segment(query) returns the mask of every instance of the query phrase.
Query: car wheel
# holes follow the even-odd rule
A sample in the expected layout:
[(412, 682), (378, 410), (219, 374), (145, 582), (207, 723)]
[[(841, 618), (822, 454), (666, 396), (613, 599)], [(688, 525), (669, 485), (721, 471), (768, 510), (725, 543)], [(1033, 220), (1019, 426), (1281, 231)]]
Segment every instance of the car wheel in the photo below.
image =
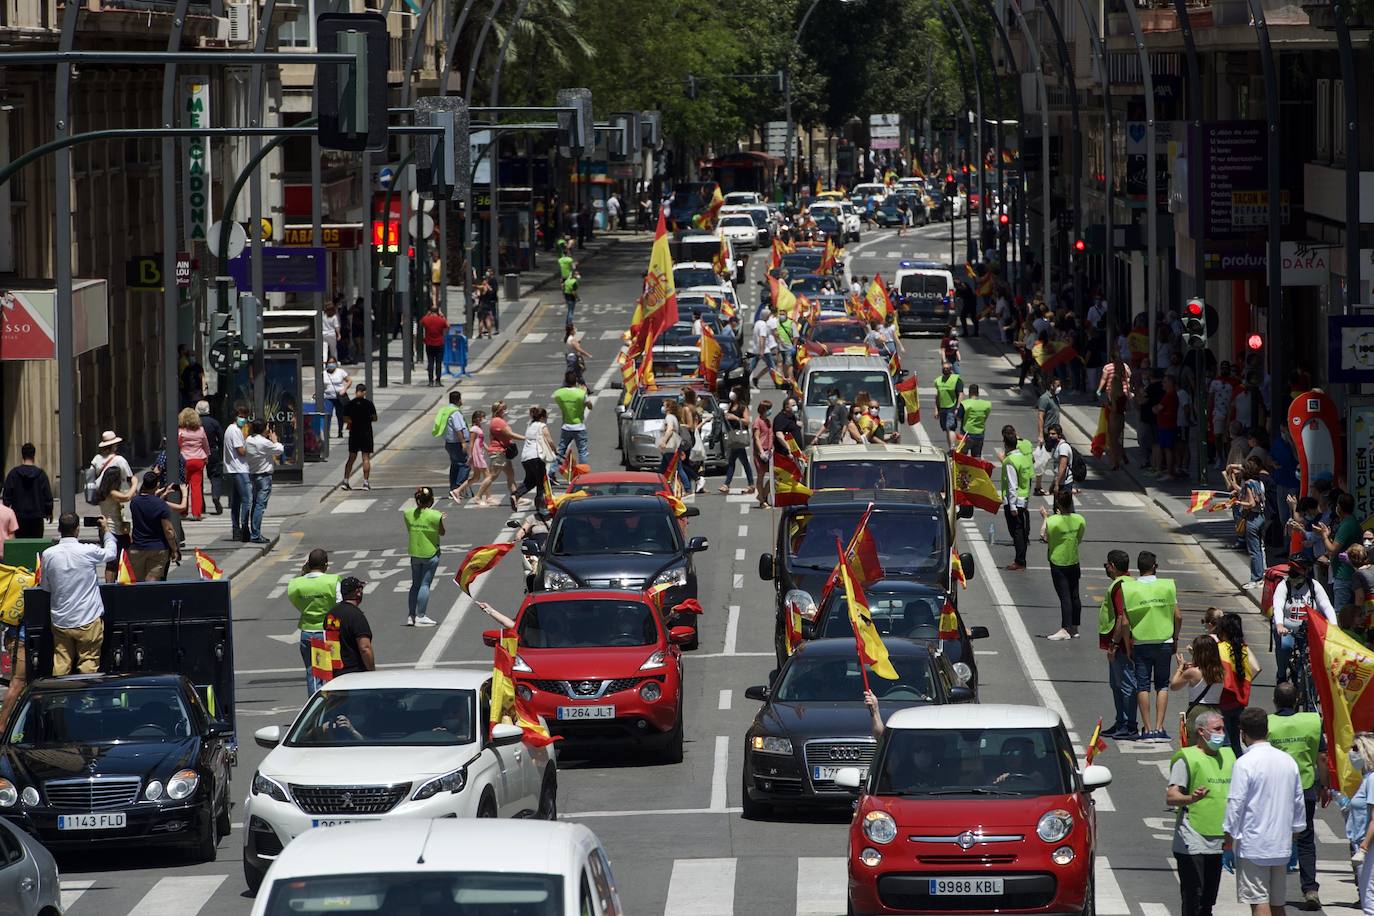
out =
[[(226, 837), (232, 832), (230, 802), (227, 792), (217, 820), (217, 828), (221, 838)], [(226, 785), (229, 783), (226, 778)]]
[(496, 818), (498, 814), (497, 806), (494, 798), (488, 789), (483, 795), (479, 803), (476, 815), (479, 818)]
[(537, 819), (553, 821), (557, 819), (557, 785), (556, 768), (552, 761), (547, 766), (540, 793), (539, 804), (536, 814)]
[(1095, 882), (1091, 874), (1088, 881), (1084, 906), (1081, 912), (1083, 916), (1095, 916), (1096, 912), (1095, 907)]
[(218, 842), (220, 837), (218, 826), (218, 819), (212, 811), (203, 828), (197, 831), (195, 842), (188, 849), (189, 856), (194, 863), (206, 863), (215, 861)]
[(678, 713), (678, 719), (661, 754), (662, 762), (670, 764), (680, 764), (684, 758), (684, 710), (680, 703)]
[[(763, 820), (769, 818), (773, 812), (773, 807), (766, 803), (754, 801), (750, 798), (747, 785), (747, 770), (741, 769), (742, 815), (746, 820)], [(748, 764), (747, 757), (744, 765), (746, 768)]]
[(245, 851), (243, 858), (243, 871), (245, 883), (250, 894), (255, 896), (258, 892), (265, 877), (266, 870), (260, 870), (251, 864)]

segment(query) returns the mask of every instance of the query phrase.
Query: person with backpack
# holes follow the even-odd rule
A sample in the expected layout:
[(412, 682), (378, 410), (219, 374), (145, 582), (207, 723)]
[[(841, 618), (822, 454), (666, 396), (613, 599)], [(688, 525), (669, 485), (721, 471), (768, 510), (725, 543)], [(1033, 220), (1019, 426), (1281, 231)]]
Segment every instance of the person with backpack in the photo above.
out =
[(1052, 496), (1062, 491), (1071, 493), (1075, 492), (1075, 485), (1087, 471), (1084, 461), (1067, 442), (1059, 424), (1052, 424), (1045, 428), (1046, 449), (1050, 452), (1052, 465), (1052, 479), (1049, 492)]
[(1240, 513), (1237, 525), (1237, 534), (1243, 534), (1245, 547), (1249, 555), (1250, 569), (1250, 579), (1243, 587), (1246, 591), (1262, 587), (1266, 566), (1263, 533), (1266, 522), (1266, 488), (1263, 480), (1264, 470), (1257, 458), (1246, 458), (1239, 477), (1229, 477), (1233, 486), (1233, 494)]
[(105, 582), (116, 582), (119, 555), (130, 548), (130, 535), (124, 506), (132, 500), (137, 493), (132, 471), (126, 459), (118, 453), (118, 446), (124, 440), (112, 430), (105, 430), (97, 447), (97, 452), (86, 470), (84, 495), (88, 503), (99, 508), (108, 530), (114, 536), (116, 544), (116, 558), (106, 563)]
[(1261, 601), (1262, 608), (1268, 607), (1272, 614), (1277, 671), (1276, 676), (1279, 682), (1288, 681), (1292, 675), (1288, 664), (1300, 642), (1305, 652), (1306, 640), (1306, 621), (1313, 611), (1319, 611), (1331, 625), (1337, 624), (1336, 612), (1325, 591), (1312, 580), (1309, 566), (1300, 560), (1290, 560), (1285, 573), (1282, 566), (1266, 571), (1266, 578), (1273, 579), (1272, 602)]

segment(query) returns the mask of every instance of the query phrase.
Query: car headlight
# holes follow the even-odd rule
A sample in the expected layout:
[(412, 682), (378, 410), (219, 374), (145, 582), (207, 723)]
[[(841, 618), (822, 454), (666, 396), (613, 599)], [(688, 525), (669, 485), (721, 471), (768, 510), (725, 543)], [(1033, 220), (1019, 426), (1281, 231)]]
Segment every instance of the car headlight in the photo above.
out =
[(151, 780), (145, 788), (144, 796), (147, 801), (157, 801), (164, 795), (164, 786), (159, 780)]
[(25, 788), (21, 794), (21, 799), (24, 805), (28, 807), (34, 807), (38, 805), (40, 801), (40, 797), (36, 788), (30, 786)]
[(18, 791), (12, 782), (6, 779), (0, 779), (0, 808), (7, 808), (12, 807), (17, 803), (19, 795)]
[(864, 817), (863, 830), (866, 837), (871, 841), (878, 844), (889, 844), (897, 837), (897, 827), (892, 817), (884, 811), (871, 811)]
[(659, 650), (651, 654), (641, 666), (639, 670), (643, 671), (659, 669), (666, 667), (667, 661), (667, 654), (665, 650)]
[(687, 572), (685, 566), (679, 566), (661, 572), (651, 580), (650, 586), (668, 585), (669, 586), (685, 586), (687, 582)]
[(751, 741), (751, 747), (756, 752), (783, 755), (793, 755), (793, 747), (791, 739), (764, 735), (755, 735)]
[(650, 445), (656, 442), (656, 437), (650, 434), (634, 434), (632, 440), (635, 444), (642, 445)]
[(466, 786), (466, 767), (431, 779), (423, 783), (417, 788), (412, 796), (413, 800), (424, 800), (442, 792), (458, 793)]
[(642, 684), (639, 690), (641, 697), (647, 702), (657, 702), (662, 696), (662, 689), (657, 681), (649, 680)]
[(1036, 829), (1037, 835), (1044, 841), (1048, 843), (1057, 843), (1064, 839), (1072, 829), (1073, 819), (1069, 811), (1062, 809), (1057, 809), (1045, 813), (1039, 820)]
[(576, 583), (572, 576), (566, 573), (555, 570), (546, 570), (544, 575), (543, 588), (549, 591), (565, 590), (575, 588)]
[(280, 784), (256, 771), (253, 778), (251, 790), (253, 795), (265, 795), (279, 802), (289, 803), (289, 798), (284, 787)]
[(512, 661), (512, 669), (515, 671), (527, 673), (532, 673), (532, 669), (518, 653)]
[(814, 621), (818, 613), (819, 609), (812, 595), (807, 591), (799, 589), (790, 589), (784, 597), (784, 606), (795, 605), (803, 618), (809, 621)]
[(174, 774), (172, 778), (167, 781), (166, 790), (168, 798), (174, 800), (185, 799), (194, 793), (199, 784), (200, 776), (196, 771), (189, 769), (183, 769)]

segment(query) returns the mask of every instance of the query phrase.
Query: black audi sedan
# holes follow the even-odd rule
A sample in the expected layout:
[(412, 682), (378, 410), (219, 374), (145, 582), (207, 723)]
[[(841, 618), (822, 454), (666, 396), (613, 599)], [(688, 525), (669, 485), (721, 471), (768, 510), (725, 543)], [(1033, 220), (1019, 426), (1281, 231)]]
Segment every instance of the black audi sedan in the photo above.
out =
[[(743, 815), (751, 820), (768, 816), (776, 806), (848, 807), (854, 794), (834, 785), (834, 775), (842, 767), (857, 767), (866, 772), (877, 750), (869, 712), (863, 701), (864, 684), (852, 632), (848, 637), (805, 641), (770, 679), (770, 685), (748, 687), (745, 696), (763, 703), (746, 735), (742, 777)], [(889, 637), (885, 641), (898, 680), (886, 680), (869, 671), (868, 683), (878, 698), (882, 715), (911, 706), (974, 702), (974, 692), (961, 683), (950, 662), (927, 642)]]
[(231, 726), (210, 716), (191, 681), (179, 674), (93, 674), (39, 679), (24, 693), (0, 745), (0, 814), (53, 850), (160, 845), (182, 847), (197, 861), (213, 861), (218, 841), (230, 831)]
[[(686, 537), (668, 502), (660, 496), (605, 496), (567, 501), (557, 512), (547, 536), (534, 533), (521, 544), (521, 553), (537, 561), (526, 581), (526, 592), (596, 589), (643, 591), (666, 584), (660, 602), (668, 609), (699, 595), (693, 555), (708, 548), (707, 537)], [(688, 615), (680, 623), (696, 629), (697, 615)], [(696, 648), (696, 634), (686, 648)], [(680, 622), (670, 619), (670, 627)]]

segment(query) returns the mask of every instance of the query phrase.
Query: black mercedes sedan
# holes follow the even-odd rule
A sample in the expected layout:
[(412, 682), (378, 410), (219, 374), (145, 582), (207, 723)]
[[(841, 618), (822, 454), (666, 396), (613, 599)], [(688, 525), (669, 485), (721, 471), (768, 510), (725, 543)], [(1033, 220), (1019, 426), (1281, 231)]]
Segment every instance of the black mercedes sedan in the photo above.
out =
[[(763, 703), (747, 733), (742, 775), (744, 817), (754, 819), (768, 816), (775, 806), (847, 807), (853, 803), (853, 794), (834, 785), (834, 775), (842, 767), (858, 767), (865, 771), (873, 759), (876, 747), (869, 711), (863, 703), (863, 679), (852, 633), (849, 637), (805, 641), (772, 677), (770, 685), (748, 687), (745, 696)], [(868, 683), (878, 698), (883, 717), (908, 706), (974, 702), (974, 691), (962, 685), (950, 662), (926, 642), (888, 637), (885, 641), (898, 680), (886, 680), (869, 671)]]
[(232, 728), (210, 716), (191, 681), (179, 674), (95, 674), (39, 679), (24, 693), (0, 745), (0, 814), (52, 849), (86, 849), (108, 845), (165, 845), (181, 847), (197, 861), (213, 861), (218, 840), (230, 831), (230, 780)]

